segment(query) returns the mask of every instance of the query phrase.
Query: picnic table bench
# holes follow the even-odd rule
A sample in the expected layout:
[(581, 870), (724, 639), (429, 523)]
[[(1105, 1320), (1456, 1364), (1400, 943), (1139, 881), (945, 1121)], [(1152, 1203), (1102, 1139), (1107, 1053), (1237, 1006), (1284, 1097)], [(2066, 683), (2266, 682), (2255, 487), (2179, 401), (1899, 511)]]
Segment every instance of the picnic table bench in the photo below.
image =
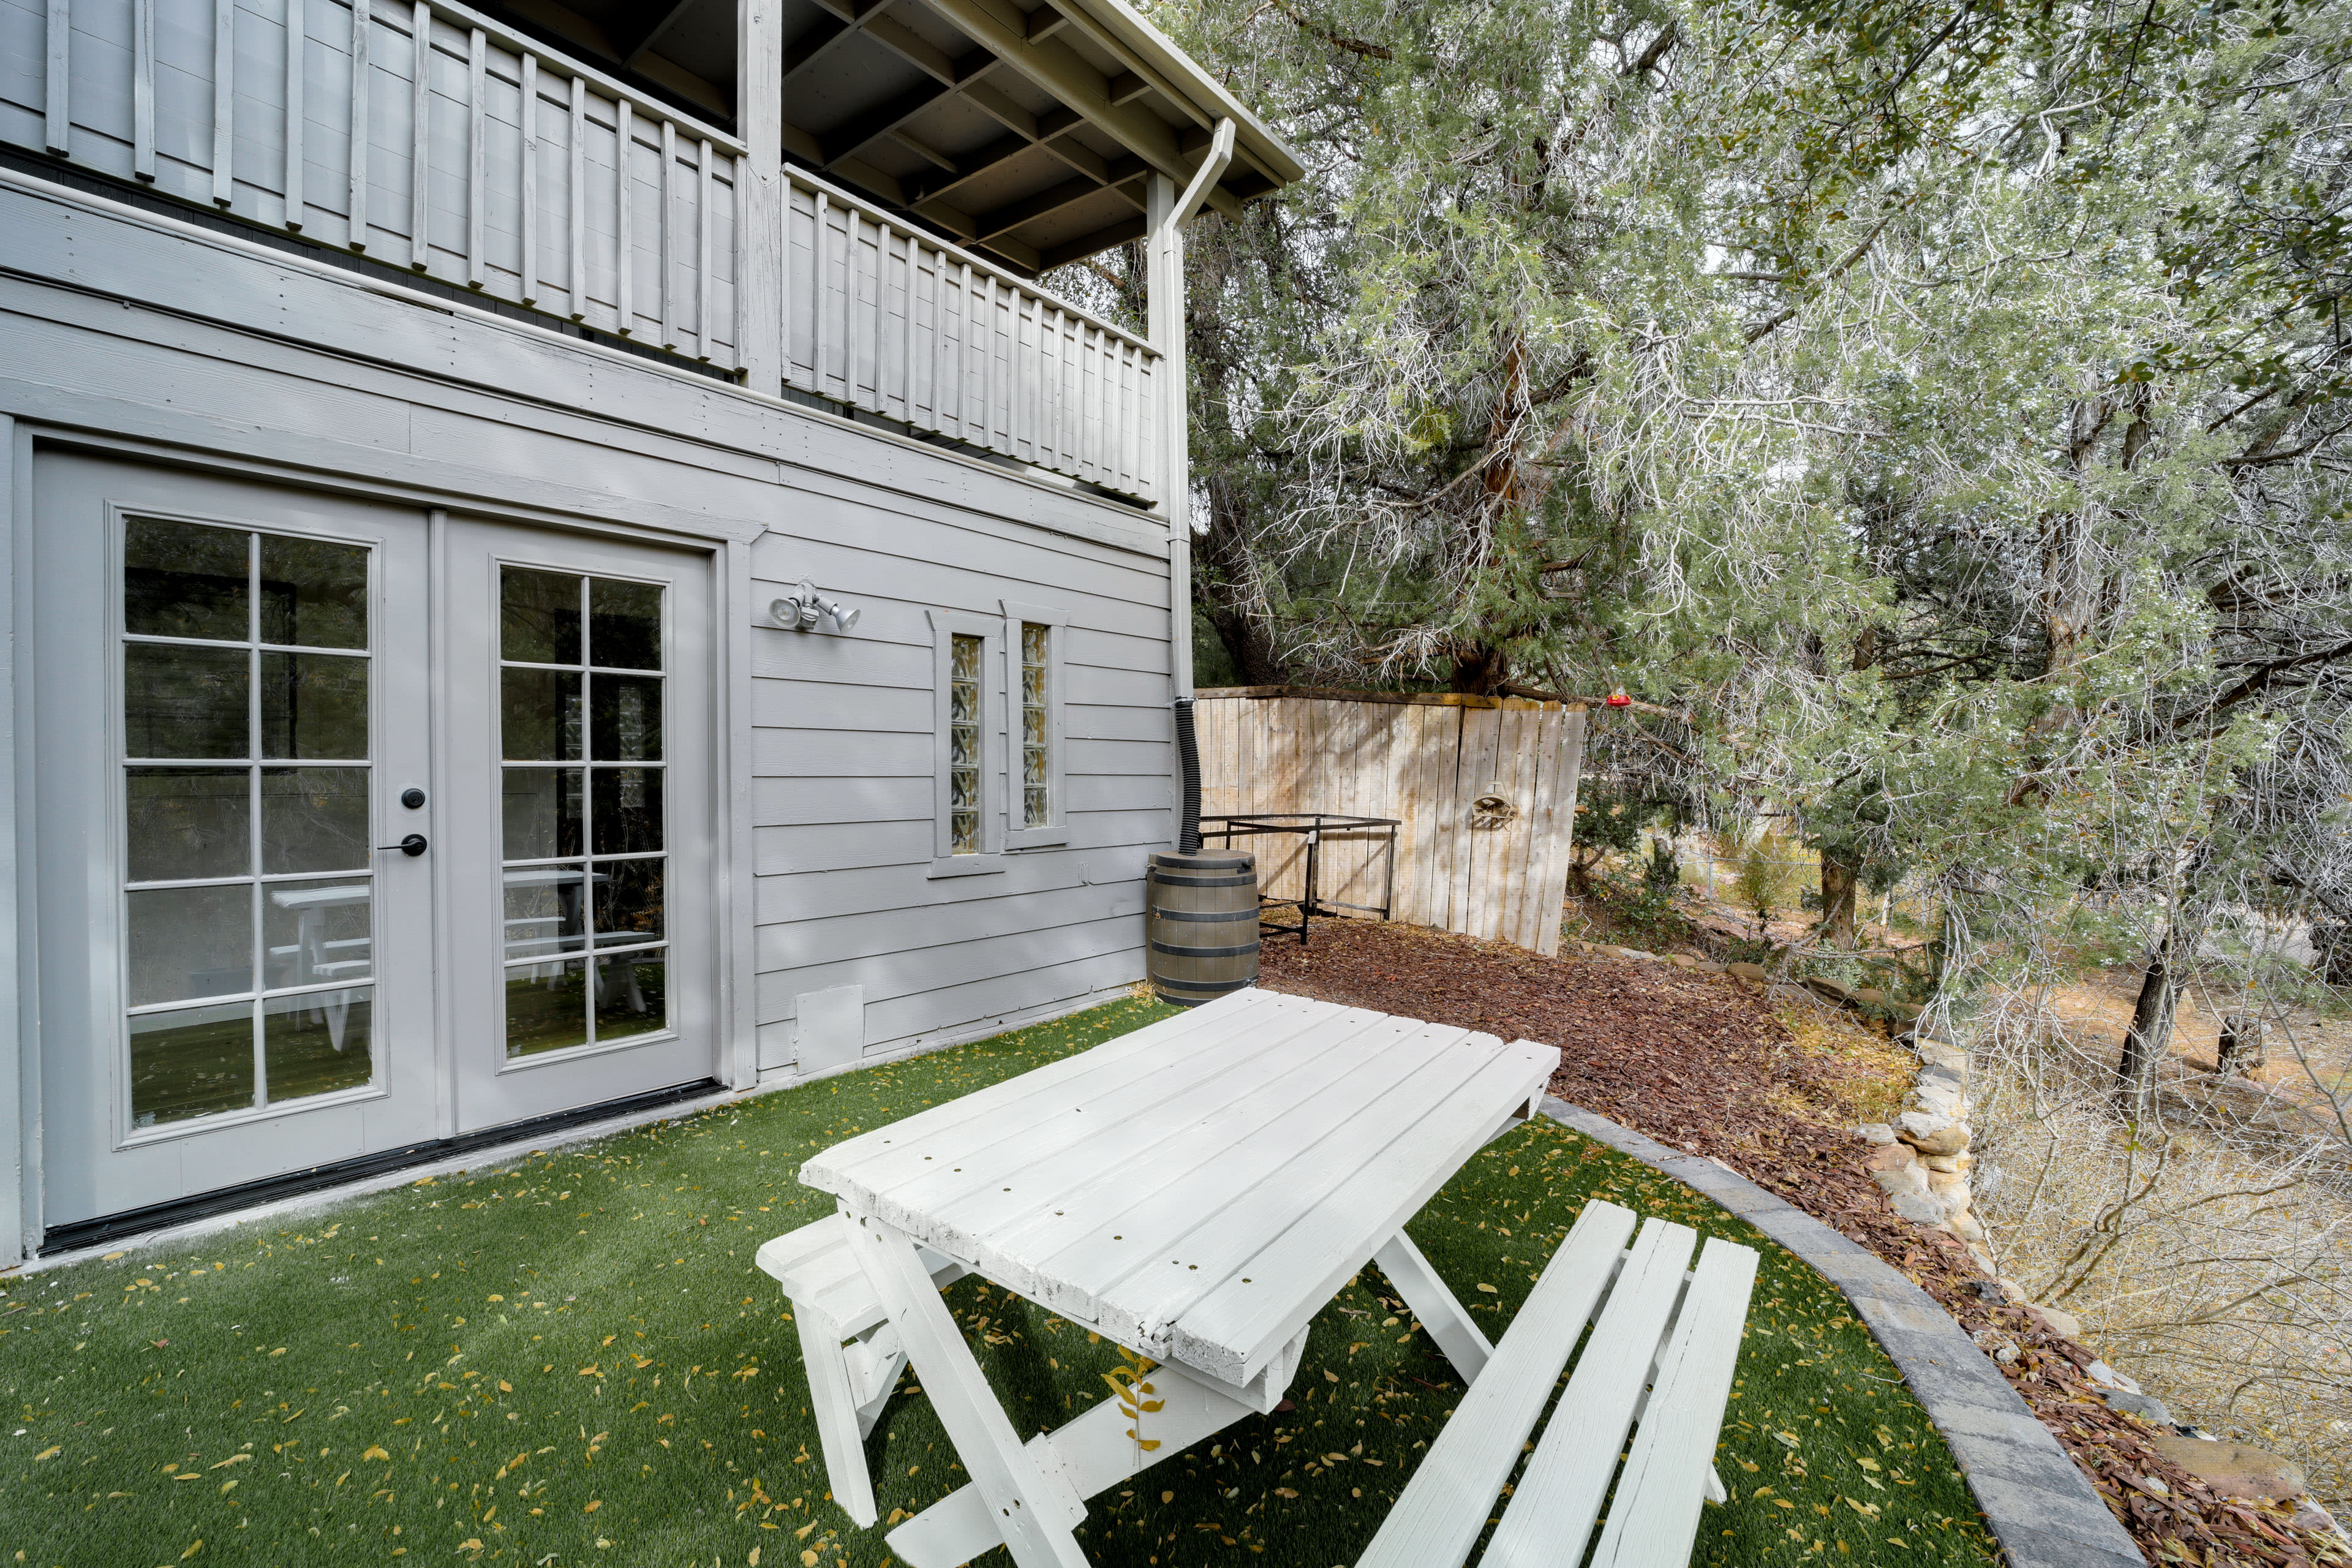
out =
[[(951, 1568), (1003, 1543), (1022, 1568), (1082, 1568), (1073, 1532), (1088, 1499), (1243, 1418), (1276, 1408), (1298, 1366), (1309, 1321), (1366, 1263), (1376, 1264), (1471, 1389), (1363, 1561), (1431, 1565), (1421, 1542), (1461, 1534), (1455, 1565), (1475, 1541), (1590, 1313), (1605, 1298), (1612, 1358), (1633, 1372), (1595, 1381), (1624, 1411), (1606, 1458), (1638, 1412), (1620, 1385), (1661, 1378), (1643, 1436), (1670, 1468), (1693, 1444), (1665, 1445), (1664, 1432), (1700, 1426), (1710, 1454), (1722, 1396), (1706, 1417), (1703, 1391), (1719, 1361), (1731, 1250), (1712, 1242), (1685, 1293), (1690, 1231), (1653, 1222), (1621, 1261), (1631, 1214), (1591, 1203), (1496, 1351), (1402, 1229), (1483, 1143), (1535, 1111), (1559, 1056), (1554, 1047), (1251, 989), (843, 1142), (805, 1163), (802, 1180), (835, 1195), (837, 1214), (765, 1244), (757, 1259), (791, 1297), (831, 1489), (856, 1524), (872, 1527), (877, 1510), (862, 1444), (910, 1362), (972, 1481), (892, 1531), (889, 1548), (912, 1568)], [(971, 1272), (1160, 1364), (1150, 1373), (1154, 1406), (1141, 1422), (1110, 1400), (1024, 1443), (992, 1394), (939, 1292)], [(1678, 1508), (1685, 1491), (1663, 1474), (1637, 1489)], [(1580, 1455), (1600, 1439), (1546, 1436), (1546, 1447)], [(1735, 1358), (1745, 1286), (1728, 1319)]]

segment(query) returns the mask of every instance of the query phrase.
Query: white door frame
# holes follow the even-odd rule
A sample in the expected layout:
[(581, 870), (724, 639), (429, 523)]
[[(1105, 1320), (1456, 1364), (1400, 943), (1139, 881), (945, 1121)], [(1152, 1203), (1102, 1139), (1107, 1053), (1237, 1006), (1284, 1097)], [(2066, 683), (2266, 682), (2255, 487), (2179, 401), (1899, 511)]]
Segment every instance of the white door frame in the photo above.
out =
[[(196, 450), (132, 437), (54, 426), (0, 410), (0, 565), (8, 587), (0, 596), (0, 679), (7, 682), (8, 702), (0, 708), (0, 736), (11, 763), (0, 771), (0, 954), (13, 953), (15, 963), (0, 963), (0, 1271), (36, 1248), (44, 1231), (37, 925), (26, 904), (41, 870), (32, 784), (36, 662), (16, 634), (31, 624), (34, 585), (22, 567), (31, 559), (33, 458), (37, 450), (68, 451), (297, 486), (326, 495), (407, 503), (430, 515), (457, 500), (469, 514), (491, 520), (705, 550), (716, 578), (712, 726), (715, 830), (711, 880), (722, 927), (716, 943), (713, 1010), (719, 1038), (718, 1074), (730, 1088), (745, 1090), (758, 1083), (754, 970), (750, 651), (753, 600), (751, 547), (765, 530), (758, 520), (713, 519), (708, 531), (691, 531), (558, 513), (527, 499), (522, 479), (509, 491), (427, 486), (318, 471), (223, 451)], [(454, 1101), (438, 1111), (442, 1126), (454, 1126)], [(445, 784), (436, 755), (433, 789), (437, 797)], [(436, 1039), (447, 1050), (446, 1027), (436, 1027)]]

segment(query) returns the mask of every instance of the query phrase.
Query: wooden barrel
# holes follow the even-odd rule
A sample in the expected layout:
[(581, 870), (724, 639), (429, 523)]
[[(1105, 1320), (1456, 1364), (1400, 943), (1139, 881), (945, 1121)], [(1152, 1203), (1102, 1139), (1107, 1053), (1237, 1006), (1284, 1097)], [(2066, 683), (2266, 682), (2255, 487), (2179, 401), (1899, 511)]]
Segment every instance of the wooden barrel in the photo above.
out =
[(1259, 952), (1257, 879), (1254, 855), (1227, 850), (1204, 850), (1194, 854), (1158, 853), (1151, 855), (1147, 879), (1148, 971), (1156, 994), (1164, 1001), (1182, 1006), (1197, 1005), (1256, 983)]

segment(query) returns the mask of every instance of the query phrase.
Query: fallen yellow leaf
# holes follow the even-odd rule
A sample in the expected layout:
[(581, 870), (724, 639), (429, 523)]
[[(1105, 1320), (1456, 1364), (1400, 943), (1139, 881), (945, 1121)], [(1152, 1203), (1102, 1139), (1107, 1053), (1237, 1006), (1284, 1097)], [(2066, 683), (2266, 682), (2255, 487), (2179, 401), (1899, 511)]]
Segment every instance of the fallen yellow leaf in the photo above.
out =
[(37, 1462), (56, 1457), (62, 1452), (61, 1447), (54, 1446), (34, 1456)]
[(601, 1500), (591, 1500), (585, 1506), (583, 1512), (592, 1513), (598, 1510), (601, 1506)]
[(391, 1457), (386, 1449), (379, 1445), (371, 1445), (362, 1455), (362, 1461), (382, 1460), (389, 1460)]

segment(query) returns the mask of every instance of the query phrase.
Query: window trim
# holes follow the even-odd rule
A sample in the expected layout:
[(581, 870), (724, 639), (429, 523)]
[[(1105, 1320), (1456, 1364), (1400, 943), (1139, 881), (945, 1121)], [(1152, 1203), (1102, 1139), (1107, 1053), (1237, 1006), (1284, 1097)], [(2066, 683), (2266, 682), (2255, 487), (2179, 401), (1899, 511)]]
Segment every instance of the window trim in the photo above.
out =
[[(1004, 868), (1004, 750), (1001, 695), (989, 690), (989, 682), (1003, 683), (1002, 658), (1004, 623), (1002, 618), (934, 608), (926, 612), (932, 631), (934, 674), (934, 803), (932, 857), (926, 874), (933, 879), (999, 872)], [(950, 729), (952, 696), (952, 639), (958, 635), (981, 637), (981, 741), (979, 824), (981, 847), (977, 853), (954, 854), (950, 834)]]
[[(1005, 750), (1003, 795), (1006, 848), (1013, 850), (1066, 847), (1070, 837), (1066, 784), (1066, 677), (1069, 615), (1066, 610), (1006, 600), (1000, 602), (1003, 619), (1003, 728)], [(1021, 708), (1021, 628), (1025, 622), (1049, 627), (1047, 674), (1048, 784), (1051, 820), (1045, 826), (1015, 826), (1014, 804), (1021, 799), (1022, 770), (1016, 765), (1017, 740), (1023, 733)]]

